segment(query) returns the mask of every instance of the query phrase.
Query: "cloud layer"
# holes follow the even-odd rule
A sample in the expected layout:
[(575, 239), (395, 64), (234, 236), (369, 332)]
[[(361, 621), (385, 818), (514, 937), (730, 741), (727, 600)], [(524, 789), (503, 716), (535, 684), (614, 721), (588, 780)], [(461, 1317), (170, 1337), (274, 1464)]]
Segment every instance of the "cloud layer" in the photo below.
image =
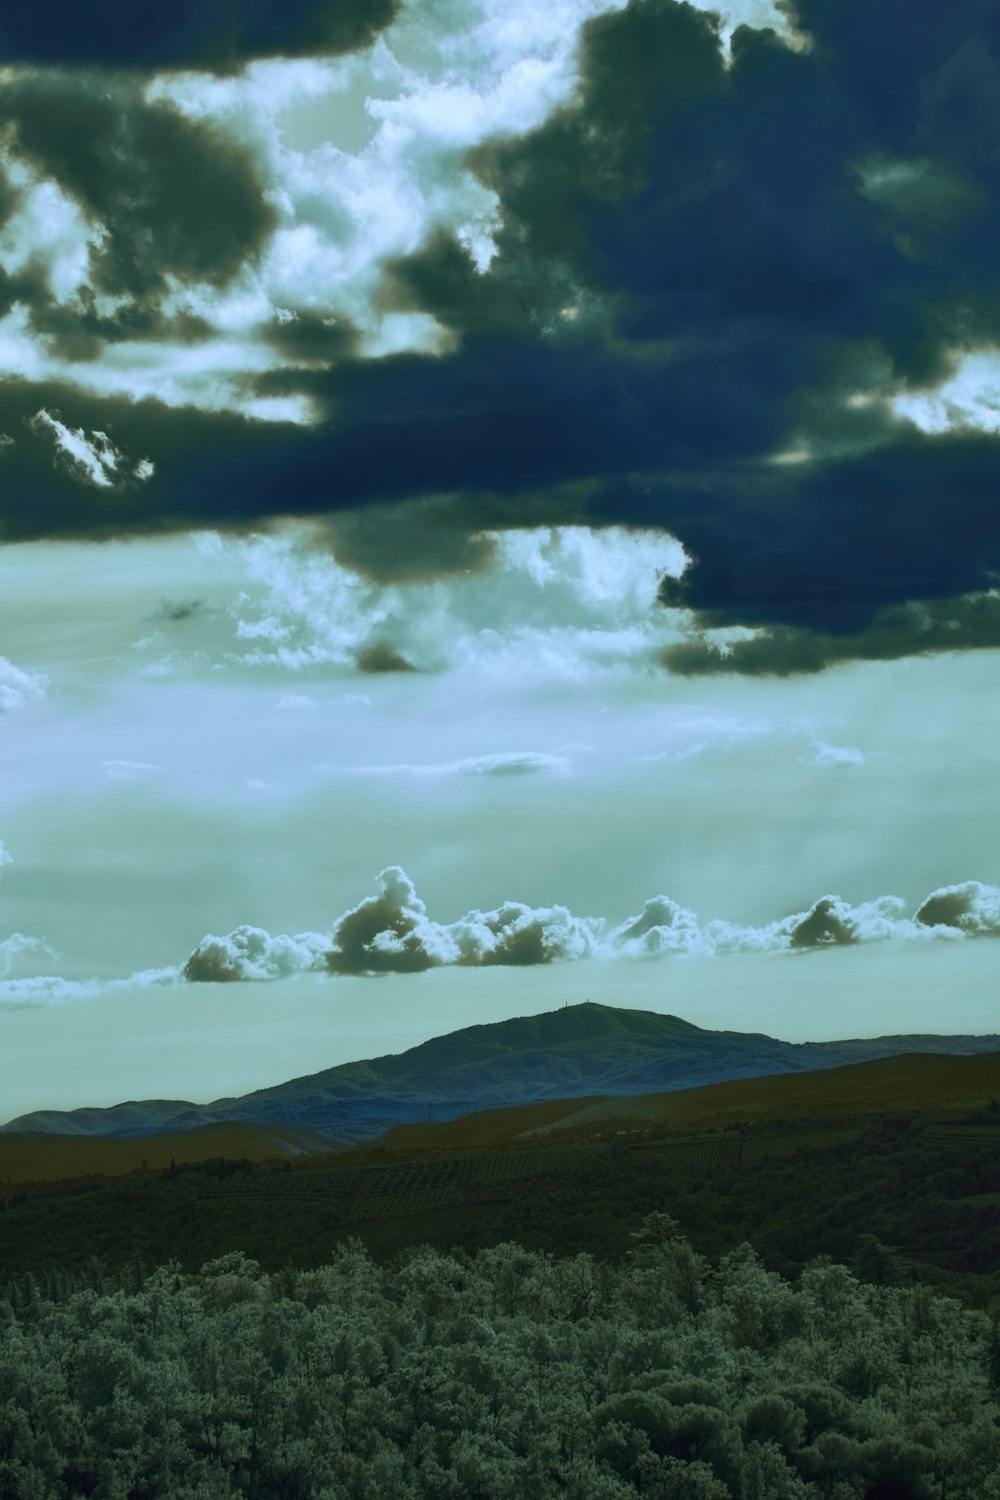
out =
[[(40, 959), (49, 960), (58, 959), (59, 955), (44, 938), (15, 932), (0, 940), (0, 1005), (15, 1008), (26, 1008), (92, 998), (107, 990), (174, 984), (182, 973), (176, 966), (134, 973), (126, 978), (107, 981), (69, 979), (59, 975), (23, 973), (25, 969), (36, 968)], [(0, 839), (0, 869), (13, 864), (13, 857)]]
[[(890, 942), (936, 942), (1000, 936), (1000, 887), (970, 881), (933, 890), (910, 915), (903, 900), (890, 895), (854, 905), (835, 895), (824, 896), (805, 909), (758, 928), (717, 919), (704, 920), (664, 894), (649, 898), (638, 912), (613, 927), (602, 917), (578, 916), (561, 904), (538, 908), (512, 899), (491, 910), (472, 909), (451, 923), (434, 920), (403, 868), (391, 865), (376, 876), (376, 891), (339, 916), (328, 933), (271, 934), (259, 927), (243, 925), (226, 934), (204, 936), (183, 964), (139, 971), (123, 978), (108, 981), (68, 979), (57, 975), (15, 973), (57, 956), (44, 940), (16, 932), (0, 942), (0, 1004), (21, 1007), (89, 999), (108, 990), (168, 987), (178, 983), (223, 983), (279, 980), (310, 973), (346, 976), (417, 973), (440, 967), (529, 967), (590, 959), (640, 961), (746, 953), (800, 954), (833, 948)], [(12, 862), (0, 842), (0, 865)]]
[(595, 958), (656, 959), (671, 955), (707, 956), (745, 952), (795, 953), (889, 941), (960, 940), (967, 937), (1000, 936), (1000, 888), (972, 881), (935, 890), (910, 915), (903, 900), (889, 895), (853, 906), (836, 895), (823, 896), (809, 907), (760, 928), (713, 919), (706, 922), (665, 895), (653, 897), (635, 914), (613, 928), (602, 918), (575, 915), (564, 906), (534, 907), (512, 900), (490, 911), (472, 910), (450, 924), (433, 920), (406, 873), (395, 865), (382, 871), (376, 881), (377, 891), (338, 917), (328, 938), (315, 933), (273, 937), (261, 929), (242, 927), (224, 937), (205, 937), (179, 972), (189, 982), (280, 978), (299, 972), (326, 972), (337, 975), (421, 972), (439, 966), (526, 966)]
[[(247, 665), (306, 671), (332, 665), (375, 675), (438, 671), (450, 667), (569, 678), (622, 667), (653, 671), (666, 643), (681, 639), (684, 625), (654, 602), (662, 578), (681, 574), (687, 561), (677, 541), (656, 530), (559, 526), (477, 532), (467, 538), (443, 576), (428, 575), (415, 538), (430, 546), (436, 530), (432, 507), (416, 522), (405, 507), (387, 507), (377, 519), (354, 511), (327, 524), (301, 524), (244, 539), (215, 542), (219, 550), (241, 568), (254, 591), (241, 590), (229, 613), (236, 624), (230, 654)], [(440, 768), (490, 774), (516, 774), (518, 757), (504, 755), (498, 762)], [(540, 768), (541, 763), (527, 753), (520, 769)]]
[[(104, 535), (192, 526), (243, 527), (273, 516), (433, 501), (439, 522), (414, 553), (425, 575), (453, 570), (483, 530), (620, 523), (676, 536), (694, 563), (662, 596), (695, 612), (696, 638), (664, 659), (678, 673), (818, 671), (840, 660), (999, 645), (995, 391), (1000, 381), (1000, 311), (992, 246), (1000, 233), (1000, 19), (977, 0), (927, 8), (915, 38), (908, 0), (789, 0), (787, 33), (739, 25), (724, 49), (716, 16), (669, 0), (472, 3), (446, 9), (317, 3), (274, 8), (179, 5), (169, 26), (128, 20), (119, 5), (97, 5), (92, 23), (51, 25), (51, 4), (22, 7), (0, 32), (5, 59), (0, 231), (11, 239), (0, 284), (0, 423), (7, 483), (0, 524), (5, 536)], [(717, 630), (759, 632), (720, 652)]]
[[(23, 707), (29, 702), (44, 697), (49, 682), (44, 673), (33, 672), (17, 667), (5, 657), (0, 657), (0, 715)], [(0, 856), (0, 864), (6, 862)]]
[(229, 70), (250, 59), (269, 56), (290, 57), (343, 52), (367, 44), (392, 18), (397, 8), (393, 0), (284, 0), (279, 7), (261, 0), (172, 0), (168, 10), (137, 8), (117, 0), (90, 0), (85, 11), (58, 0), (38, 0), (34, 5), (7, 8), (0, 24), (0, 50), (7, 63), (28, 62), (38, 64), (96, 64), (104, 67), (146, 70), (187, 67)]

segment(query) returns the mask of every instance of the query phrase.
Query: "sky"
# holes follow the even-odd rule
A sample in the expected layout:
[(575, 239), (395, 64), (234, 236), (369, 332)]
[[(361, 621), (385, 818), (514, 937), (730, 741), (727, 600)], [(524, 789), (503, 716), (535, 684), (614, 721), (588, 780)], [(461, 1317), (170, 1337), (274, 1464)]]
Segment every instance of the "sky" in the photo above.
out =
[(178, 0), (169, 8), (38, 0), (0, 16), (0, 1117), (154, 1095), (205, 1100), (408, 1046), (449, 1029), (590, 999), (796, 1040), (903, 1033), (1000, 1032), (1000, 815), (995, 705), (1000, 652), (1000, 294), (993, 251), (1000, 229), (1000, 19), (992, 3), (897, 0), (739, 0), (719, 10), (664, 0), (255, 0)]

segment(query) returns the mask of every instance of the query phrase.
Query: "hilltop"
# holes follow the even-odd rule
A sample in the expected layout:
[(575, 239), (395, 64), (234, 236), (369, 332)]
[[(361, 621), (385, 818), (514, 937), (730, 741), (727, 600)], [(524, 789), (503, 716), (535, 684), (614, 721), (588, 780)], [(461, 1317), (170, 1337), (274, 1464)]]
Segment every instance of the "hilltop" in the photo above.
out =
[(0, 1132), (122, 1137), (186, 1131), (230, 1121), (307, 1130), (336, 1142), (369, 1140), (392, 1127), (427, 1119), (448, 1120), (483, 1109), (608, 1096), (624, 1098), (694, 1088), (744, 1078), (772, 1078), (911, 1053), (974, 1054), (1000, 1050), (1000, 1036), (907, 1035), (822, 1042), (789, 1043), (761, 1033), (707, 1030), (674, 1015), (608, 1006), (589, 1001), (536, 1015), (462, 1028), (398, 1053), (343, 1064), (237, 1097), (224, 1097), (203, 1105), (181, 1100), (132, 1101), (103, 1109), (47, 1110), (21, 1116), (0, 1127)]

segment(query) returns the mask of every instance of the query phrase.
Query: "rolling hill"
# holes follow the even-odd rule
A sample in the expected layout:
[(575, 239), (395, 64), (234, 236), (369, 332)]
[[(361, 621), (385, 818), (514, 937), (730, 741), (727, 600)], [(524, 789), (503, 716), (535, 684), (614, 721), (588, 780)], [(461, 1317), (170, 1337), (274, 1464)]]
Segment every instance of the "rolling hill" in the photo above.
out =
[(339, 1144), (305, 1130), (224, 1123), (181, 1132), (163, 1132), (143, 1137), (126, 1138), (94, 1135), (8, 1132), (0, 1136), (0, 1187), (27, 1182), (50, 1182), (89, 1178), (114, 1178), (145, 1170), (153, 1172), (169, 1168), (171, 1164), (198, 1163), (220, 1157), (255, 1162), (288, 1161), (308, 1153), (336, 1151)]
[(199, 1105), (183, 1101), (134, 1101), (104, 1109), (50, 1110), (23, 1115), (0, 1127), (0, 1132), (138, 1137), (233, 1122), (305, 1129), (341, 1141), (368, 1141), (391, 1127), (426, 1119), (448, 1120), (482, 1109), (597, 1096), (629, 1097), (713, 1085), (741, 1078), (769, 1078), (911, 1053), (974, 1054), (1000, 1050), (1000, 1036), (911, 1035), (793, 1044), (758, 1033), (706, 1030), (675, 1016), (587, 1003), (540, 1014), (464, 1028), (396, 1054), (341, 1065), (242, 1096)]
[(921, 1117), (945, 1122), (956, 1114), (987, 1110), (1000, 1100), (1000, 1049), (973, 1055), (910, 1053), (796, 1073), (736, 1079), (694, 1087), (627, 1096), (595, 1095), (538, 1101), (479, 1110), (446, 1120), (418, 1120), (396, 1126), (352, 1146), (306, 1129), (230, 1122), (140, 1136), (94, 1136), (6, 1132), (0, 1136), (0, 1187), (96, 1177), (113, 1178), (143, 1171), (156, 1174), (172, 1164), (200, 1163), (217, 1158), (258, 1163), (338, 1157), (344, 1167), (372, 1161), (512, 1148), (516, 1151), (535, 1145), (565, 1146), (665, 1134), (681, 1138), (692, 1132), (779, 1127), (795, 1137), (816, 1128), (836, 1134), (838, 1127), (871, 1116)]
[(453, 1150), (527, 1144), (544, 1140), (567, 1145), (582, 1139), (607, 1139), (619, 1132), (643, 1132), (654, 1126), (681, 1132), (787, 1121), (806, 1126), (813, 1121), (836, 1122), (838, 1118), (919, 1113), (945, 1118), (952, 1112), (987, 1107), (1000, 1097), (1000, 1048), (979, 1055), (904, 1054), (794, 1074), (738, 1079), (692, 1088), (629, 1096), (571, 1099), (480, 1111), (453, 1120), (392, 1127), (370, 1144), (388, 1151)]

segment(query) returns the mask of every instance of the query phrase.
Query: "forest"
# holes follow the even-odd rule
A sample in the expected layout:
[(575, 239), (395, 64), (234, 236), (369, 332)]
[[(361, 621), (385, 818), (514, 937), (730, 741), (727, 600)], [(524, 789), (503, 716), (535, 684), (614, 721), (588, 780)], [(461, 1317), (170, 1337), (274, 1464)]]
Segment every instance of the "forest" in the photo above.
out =
[(663, 1132), (493, 1151), (360, 1152), (267, 1165), (221, 1158), (108, 1181), (27, 1184), (5, 1194), (0, 1223), (0, 1500), (221, 1500), (325, 1500), (644, 1496), (699, 1500), (996, 1500), (1000, 1495), (1000, 1162), (995, 1111), (954, 1119), (789, 1121), (670, 1137)]
[(733, 1130), (673, 1135), (650, 1130), (606, 1139), (490, 1150), (382, 1152), (376, 1149), (269, 1164), (219, 1158), (111, 1179), (13, 1185), (0, 1202), (0, 1280), (31, 1270), (45, 1287), (65, 1284), (67, 1275), (126, 1266), (146, 1270), (175, 1258), (186, 1273), (232, 1250), (243, 1251), (268, 1271), (321, 1265), (338, 1239), (356, 1234), (380, 1262), (421, 1241), (446, 1251), (456, 1244), (470, 1253), (506, 1240), (563, 1257), (583, 1250), (603, 1260), (619, 1261), (645, 1213), (670, 1211), (698, 1252), (716, 1260), (748, 1239), (770, 1269), (792, 1277), (816, 1254), (851, 1264), (864, 1235), (886, 1245), (882, 1277), (923, 1282), (971, 1305), (1000, 1310), (1000, 1130), (996, 1114), (987, 1109), (960, 1118), (922, 1117), (768, 1121)]
[(470, 1253), (415, 1245), (379, 1265), (356, 1236), (340, 1241), (322, 1266), (265, 1273), (254, 1259), (233, 1251), (186, 1275), (175, 1260), (146, 1275), (127, 1271), (43, 1293), (31, 1272), (12, 1279), (0, 1305), (0, 1497), (4, 1500), (158, 1500), (347, 1500), (477, 1500), (557, 1496), (606, 1500), (638, 1494), (662, 1500), (987, 1500), (1000, 1494), (1000, 1340), (996, 1320), (921, 1286), (876, 1285), (820, 1255), (792, 1282), (769, 1270), (747, 1242), (712, 1263), (694, 1249), (670, 1214), (655, 1211), (644, 1217), (617, 1265), (584, 1252), (559, 1257), (507, 1241)]

